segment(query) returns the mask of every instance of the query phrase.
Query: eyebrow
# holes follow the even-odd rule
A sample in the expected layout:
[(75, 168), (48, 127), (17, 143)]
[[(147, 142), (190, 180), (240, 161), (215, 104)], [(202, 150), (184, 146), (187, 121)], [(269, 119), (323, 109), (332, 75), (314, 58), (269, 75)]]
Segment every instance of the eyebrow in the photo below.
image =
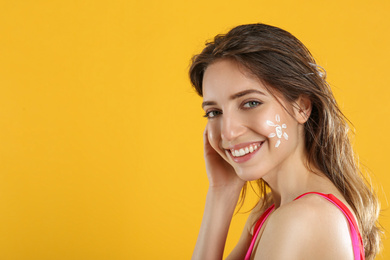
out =
[[(255, 93), (266, 96), (264, 93), (258, 90), (254, 89), (247, 89), (249, 90), (245, 90), (232, 95), (230, 98), (230, 100), (233, 100), (244, 96), (253, 93)], [(206, 107), (204, 106), (209, 106), (216, 105), (216, 102), (212, 101), (206, 101), (202, 103), (202, 108)]]
[(230, 99), (233, 100), (246, 95), (248, 94), (255, 93), (262, 95), (264, 95), (264, 96), (266, 95), (262, 92), (258, 90), (254, 89), (247, 89), (249, 90), (245, 90), (237, 93), (231, 96)]

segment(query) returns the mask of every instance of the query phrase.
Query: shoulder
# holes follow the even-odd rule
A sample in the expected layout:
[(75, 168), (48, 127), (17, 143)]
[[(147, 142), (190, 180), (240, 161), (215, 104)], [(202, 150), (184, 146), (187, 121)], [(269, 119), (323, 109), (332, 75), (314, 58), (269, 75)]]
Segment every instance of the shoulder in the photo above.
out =
[(310, 194), (289, 203), (278, 208), (271, 216), (265, 229), (261, 240), (257, 249), (261, 251), (259, 253), (262, 257), (258, 259), (333, 259), (353, 259), (353, 253), (352, 244), (350, 236), (348, 222), (342, 212), (334, 205), (318, 195)]
[(340, 228), (339, 224), (348, 228), (348, 222), (343, 213), (333, 204), (320, 196), (314, 194), (310, 194), (291, 202), (277, 209), (270, 224), (286, 225), (287, 231), (292, 228), (292, 229), (296, 229), (296, 227), (301, 225), (302, 231), (319, 230), (332, 228)]

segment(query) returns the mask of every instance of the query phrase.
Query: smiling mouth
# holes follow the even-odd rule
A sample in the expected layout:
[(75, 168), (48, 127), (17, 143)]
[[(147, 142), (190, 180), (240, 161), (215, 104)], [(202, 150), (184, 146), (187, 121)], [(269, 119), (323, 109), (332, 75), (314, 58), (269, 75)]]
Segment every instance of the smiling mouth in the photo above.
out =
[(264, 142), (263, 140), (263, 142), (253, 143), (250, 144), (246, 146), (235, 149), (234, 148), (230, 149), (227, 150), (231, 156), (234, 161), (239, 162), (243, 162), (249, 160), (255, 152), (257, 152), (261, 147)]

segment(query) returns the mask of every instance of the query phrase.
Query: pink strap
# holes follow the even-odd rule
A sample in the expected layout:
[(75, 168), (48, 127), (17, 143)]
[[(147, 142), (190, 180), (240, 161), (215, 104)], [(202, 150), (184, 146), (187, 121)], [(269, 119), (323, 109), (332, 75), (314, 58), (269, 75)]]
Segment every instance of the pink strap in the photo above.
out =
[(260, 230), (263, 225), (265, 221), (273, 210), (274, 209), (274, 205), (272, 205), (264, 212), (256, 224), (256, 225), (254, 228), (254, 234), (252, 237), (251, 243), (248, 250), (244, 260), (249, 260), (254, 247), (255, 242)]
[[(354, 254), (354, 260), (365, 260), (364, 248), (363, 246), (362, 239), (358, 230), (357, 224), (353, 216), (347, 207), (339, 200), (335, 196), (331, 194), (326, 194), (315, 192), (309, 192), (299, 196), (294, 200), (296, 200), (306, 195), (311, 194), (315, 194), (319, 195), (323, 197), (332, 203), (340, 209), (347, 219), (349, 223)], [(251, 255), (257, 238), (260, 230), (263, 225), (265, 221), (273, 210), (274, 208), (274, 204), (265, 211), (257, 222), (254, 229), (254, 234), (252, 237), (251, 243), (244, 260), (249, 260)]]

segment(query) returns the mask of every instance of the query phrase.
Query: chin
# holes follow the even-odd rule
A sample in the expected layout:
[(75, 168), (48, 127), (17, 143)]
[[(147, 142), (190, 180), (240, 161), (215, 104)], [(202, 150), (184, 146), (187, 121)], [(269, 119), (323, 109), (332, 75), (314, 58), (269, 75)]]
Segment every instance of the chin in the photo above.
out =
[(241, 179), (245, 181), (254, 181), (258, 180), (262, 178), (262, 174), (258, 171), (249, 171), (241, 169), (235, 169), (237, 176)]

